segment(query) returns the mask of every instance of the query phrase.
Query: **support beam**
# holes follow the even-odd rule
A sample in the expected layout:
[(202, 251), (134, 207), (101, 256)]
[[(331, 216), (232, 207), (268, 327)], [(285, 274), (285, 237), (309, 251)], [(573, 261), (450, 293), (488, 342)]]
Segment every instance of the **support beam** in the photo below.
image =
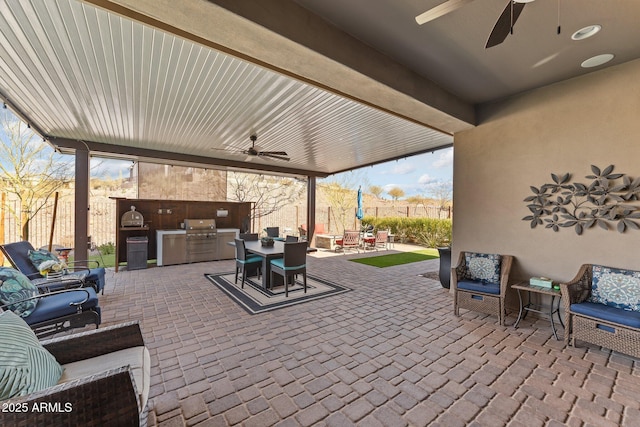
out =
[(307, 239), (309, 247), (315, 247), (315, 225), (316, 219), (315, 215), (316, 209), (316, 177), (312, 176), (309, 176), (307, 186)]
[(88, 253), (88, 237), (89, 215), (89, 188), (90, 166), (90, 160), (89, 151), (82, 147), (75, 150), (75, 217), (74, 240), (74, 257), (78, 260), (83, 260), (87, 259)]

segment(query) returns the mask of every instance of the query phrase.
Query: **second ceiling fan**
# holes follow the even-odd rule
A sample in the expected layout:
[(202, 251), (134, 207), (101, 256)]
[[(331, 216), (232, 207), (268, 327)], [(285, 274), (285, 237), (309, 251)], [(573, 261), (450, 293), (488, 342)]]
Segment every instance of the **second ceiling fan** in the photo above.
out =
[[(485, 48), (489, 48), (502, 43), (509, 34), (513, 32), (513, 27), (524, 8), (525, 4), (535, 0), (509, 0), (507, 5), (498, 19), (488, 38)], [(417, 23), (421, 25), (458, 9), (475, 0), (449, 0), (415, 17)]]

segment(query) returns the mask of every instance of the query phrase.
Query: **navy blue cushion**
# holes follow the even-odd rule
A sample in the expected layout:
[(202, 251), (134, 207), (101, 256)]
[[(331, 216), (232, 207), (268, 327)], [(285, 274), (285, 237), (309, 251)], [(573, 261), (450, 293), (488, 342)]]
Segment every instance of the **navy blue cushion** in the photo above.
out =
[(466, 280), (457, 283), (457, 288), (460, 289), (473, 292), (477, 292), (500, 295), (500, 285), (495, 283), (484, 283), (480, 281), (470, 281)]
[(82, 306), (83, 310), (97, 308), (98, 302), (98, 298), (96, 293), (93, 288), (84, 288), (82, 290), (73, 291), (50, 295), (46, 295), (38, 299), (38, 303), (34, 311), (28, 316), (24, 320), (30, 325), (45, 321), (51, 320), (63, 316), (77, 313), (77, 308), (69, 303), (83, 301), (87, 296), (86, 290), (89, 294), (89, 298)]
[(98, 292), (104, 289), (105, 283), (105, 270), (102, 266), (97, 268), (90, 269), (89, 273), (85, 279), (88, 282), (95, 283)]
[(629, 311), (602, 304), (589, 302), (582, 302), (584, 303), (573, 304), (569, 305), (572, 312), (581, 314), (587, 316), (592, 317), (619, 324), (635, 328), (640, 328), (640, 312), (634, 311)]

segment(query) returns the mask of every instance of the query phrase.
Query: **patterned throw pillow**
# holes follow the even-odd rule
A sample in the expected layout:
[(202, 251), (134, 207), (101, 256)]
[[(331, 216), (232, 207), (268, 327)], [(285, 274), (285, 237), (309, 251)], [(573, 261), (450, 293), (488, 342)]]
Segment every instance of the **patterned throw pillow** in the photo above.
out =
[(630, 311), (640, 311), (640, 271), (635, 271), (608, 267), (597, 265), (592, 265), (592, 285), (591, 294), (587, 301), (603, 304)]
[(466, 276), (470, 280), (479, 281), (483, 283), (491, 283), (496, 284), (500, 283), (501, 254), (489, 254), (466, 252), (465, 257), (467, 272)]
[(34, 299), (22, 302), (14, 302), (35, 296), (39, 294), (38, 290), (30, 280), (22, 273), (12, 268), (0, 267), (0, 303), (5, 304), (10, 304), (5, 308), (10, 310), (19, 316), (26, 317), (32, 313), (38, 303), (38, 299)]
[(52, 253), (43, 249), (39, 250), (29, 250), (28, 255), (29, 259), (36, 269), (40, 270), (40, 266), (45, 262), (49, 261), (57, 264), (61, 263), (58, 257)]
[(0, 312), (0, 334), (2, 338), (2, 345), (0, 349), (0, 400), (26, 395), (56, 385), (62, 375), (63, 369), (53, 356), (41, 345), (36, 336), (26, 323), (11, 311)]

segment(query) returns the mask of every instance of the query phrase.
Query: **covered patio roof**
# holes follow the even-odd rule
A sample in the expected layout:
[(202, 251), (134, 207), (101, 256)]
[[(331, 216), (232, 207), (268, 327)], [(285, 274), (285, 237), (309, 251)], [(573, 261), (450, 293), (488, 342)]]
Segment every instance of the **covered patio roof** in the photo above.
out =
[[(90, 154), (165, 163), (253, 169), (310, 176), (322, 176), (451, 146), (453, 141), (452, 134), (426, 125), (419, 110), (434, 110), (366, 77), (351, 82), (356, 86), (365, 83), (379, 90), (380, 103), (356, 90), (346, 93), (232, 50), (206, 37), (189, 33), (111, 2), (67, 0), (48, 2), (30, 0), (18, 2), (2, 1), (0, 19), (0, 97), (50, 143), (63, 152), (86, 149)], [(287, 152), (290, 161), (251, 156), (242, 153), (251, 146), (251, 134), (258, 134), (257, 144), (262, 150)], [(222, 8), (204, 5), (201, 10), (211, 16)], [(398, 102), (415, 106), (415, 113), (403, 114), (407, 106), (391, 105)], [(218, 21), (231, 18), (227, 11)]]

